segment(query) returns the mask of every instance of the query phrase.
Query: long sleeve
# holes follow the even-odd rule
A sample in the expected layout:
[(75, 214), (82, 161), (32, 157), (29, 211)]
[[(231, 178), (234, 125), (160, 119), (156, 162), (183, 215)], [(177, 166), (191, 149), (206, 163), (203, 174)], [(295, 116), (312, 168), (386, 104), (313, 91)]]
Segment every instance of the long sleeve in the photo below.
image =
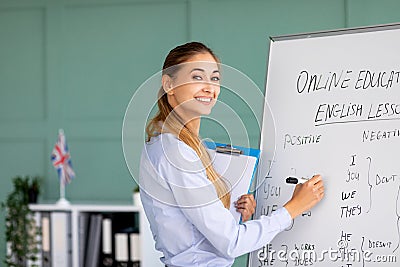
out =
[(213, 184), (208, 180), (203, 166), (198, 156), (191, 148), (171, 134), (162, 134), (146, 144), (142, 154), (140, 169), (141, 196), (144, 209), (158, 250), (163, 252), (164, 256), (160, 261), (169, 266), (231, 266), (235, 257), (239, 256), (258, 249), (269, 242), (280, 232), (290, 225), (291, 219), (285, 208), (278, 209), (270, 216), (265, 216), (242, 224), (238, 224), (229, 210), (225, 208), (219, 199)]
[(291, 222), (291, 217), (285, 208), (280, 208), (270, 216), (263, 216), (259, 219), (247, 222), (243, 224), (238, 224), (228, 209), (225, 208), (219, 199), (212, 183), (208, 180), (197, 155), (190, 147), (183, 145), (179, 151), (179, 155), (173, 151), (167, 152), (168, 161), (163, 161), (159, 170), (163, 177), (168, 177), (168, 183), (170, 187), (177, 205), (179, 206), (186, 217), (210, 242), (215, 248), (225, 256), (233, 258), (255, 250), (270, 242), (277, 234), (289, 226)]

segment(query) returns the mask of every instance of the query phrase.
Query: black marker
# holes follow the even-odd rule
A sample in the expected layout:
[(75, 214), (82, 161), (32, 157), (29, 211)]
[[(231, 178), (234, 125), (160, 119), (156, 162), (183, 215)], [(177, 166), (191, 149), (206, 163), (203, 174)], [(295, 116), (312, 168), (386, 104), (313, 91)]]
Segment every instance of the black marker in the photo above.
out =
[(302, 184), (308, 181), (308, 179), (306, 178), (301, 177), (303, 178), (301, 178), (293, 177), (290, 177), (286, 178), (286, 183), (291, 184)]

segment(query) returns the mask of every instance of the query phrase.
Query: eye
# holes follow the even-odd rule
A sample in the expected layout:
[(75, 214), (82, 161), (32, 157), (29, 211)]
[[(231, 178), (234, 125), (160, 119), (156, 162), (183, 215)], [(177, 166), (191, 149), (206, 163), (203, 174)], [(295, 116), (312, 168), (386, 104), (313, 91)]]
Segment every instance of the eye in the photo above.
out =
[(211, 80), (214, 81), (220, 81), (220, 78), (218, 77), (212, 77)]
[(195, 80), (202, 80), (202, 77), (198, 75), (195, 75), (191, 77)]

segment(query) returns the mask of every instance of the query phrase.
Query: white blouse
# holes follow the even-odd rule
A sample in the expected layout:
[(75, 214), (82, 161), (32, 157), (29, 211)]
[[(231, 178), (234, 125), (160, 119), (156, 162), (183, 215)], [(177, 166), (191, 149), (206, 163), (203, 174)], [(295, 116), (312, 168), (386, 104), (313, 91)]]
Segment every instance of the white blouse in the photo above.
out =
[(213, 184), (208, 180), (203, 166), (195, 151), (172, 134), (168, 133), (163, 133), (146, 143), (142, 152), (139, 177), (141, 199), (156, 245), (156, 249), (162, 252), (164, 256), (160, 259), (166, 266), (232, 266), (234, 258), (258, 249), (269, 242), (279, 233), (291, 225), (291, 217), (285, 208), (278, 209), (270, 216), (262, 216), (258, 219), (238, 224), (230, 212), (219, 200)]

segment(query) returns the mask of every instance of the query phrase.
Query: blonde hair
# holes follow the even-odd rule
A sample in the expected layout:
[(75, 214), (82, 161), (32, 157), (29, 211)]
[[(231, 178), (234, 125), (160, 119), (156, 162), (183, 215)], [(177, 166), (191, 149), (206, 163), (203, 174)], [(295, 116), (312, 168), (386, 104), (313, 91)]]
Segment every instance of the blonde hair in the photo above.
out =
[[(194, 150), (199, 157), (205, 169), (207, 177), (213, 184), (216, 190), (218, 196), (225, 208), (229, 209), (230, 205), (230, 189), (224, 179), (216, 171), (211, 163), (211, 159), (206, 149), (198, 135), (192, 132), (182, 121), (178, 114), (173, 109), (169, 103), (165, 90), (161, 87), (158, 93), (158, 112), (149, 122), (146, 128), (147, 138), (147, 143), (153, 137), (158, 136), (165, 128)], [(186, 61), (191, 57), (199, 53), (210, 53), (219, 64), (218, 59), (208, 47), (201, 43), (196, 42), (192, 42), (177, 47), (170, 51), (165, 60), (163, 67), (163, 75), (168, 75), (172, 77), (179, 68), (180, 67), (173, 67)], [(161, 121), (163, 125), (159, 125)]]

